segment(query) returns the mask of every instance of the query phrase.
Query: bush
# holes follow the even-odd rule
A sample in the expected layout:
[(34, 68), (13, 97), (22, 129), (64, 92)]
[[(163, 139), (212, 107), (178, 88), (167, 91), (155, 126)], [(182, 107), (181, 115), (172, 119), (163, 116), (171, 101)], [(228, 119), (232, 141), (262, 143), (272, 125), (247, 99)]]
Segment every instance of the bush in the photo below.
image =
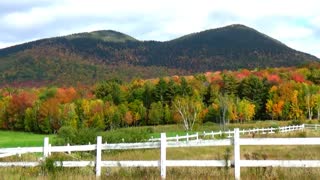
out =
[(42, 171), (45, 173), (54, 173), (59, 170), (62, 170), (62, 166), (56, 166), (55, 161), (56, 163), (56, 161), (61, 163), (63, 160), (63, 158), (58, 156), (50, 156), (52, 157), (48, 157), (42, 162), (41, 167)]
[(216, 126), (216, 123), (209, 121), (206, 122), (202, 125), (209, 126)]
[(70, 126), (64, 126), (59, 129), (57, 137), (58, 137), (57, 140), (56, 144), (62, 145), (67, 144), (67, 143), (72, 144), (76, 138), (76, 131)]
[(68, 143), (71, 145), (72, 144), (81, 144), (96, 143), (96, 138), (99, 133), (98, 129), (92, 128), (85, 128), (77, 130), (77, 131), (73, 128), (69, 126), (64, 126), (59, 129), (57, 138), (55, 144), (60, 145), (64, 145)]
[(152, 128), (142, 129), (136, 129), (126, 128), (128, 129), (123, 129), (113, 130), (105, 132), (102, 134), (103, 138), (103, 141), (107, 141), (109, 143), (130, 142), (139, 142), (146, 141), (149, 137), (149, 133), (154, 131), (153, 130)]
[(99, 134), (99, 130), (95, 128), (85, 128), (83, 129), (79, 129), (77, 133), (75, 134), (77, 135), (75, 140), (74, 143), (77, 144), (88, 144), (89, 142), (94, 144), (95, 142), (96, 144), (96, 139)]
[(272, 123), (271, 126), (273, 128), (279, 128), (279, 125), (276, 123)]
[(289, 124), (292, 125), (300, 125), (304, 123), (304, 120), (298, 119), (300, 120), (294, 120)]

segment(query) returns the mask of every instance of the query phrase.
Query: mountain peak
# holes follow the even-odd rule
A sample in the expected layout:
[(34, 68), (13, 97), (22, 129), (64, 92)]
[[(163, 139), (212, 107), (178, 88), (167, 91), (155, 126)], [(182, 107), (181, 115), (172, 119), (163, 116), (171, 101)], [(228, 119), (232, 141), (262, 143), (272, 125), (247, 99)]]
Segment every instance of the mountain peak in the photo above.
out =
[(226, 27), (235, 28), (242, 28), (251, 29), (251, 28), (242, 24), (233, 24), (229, 25), (221, 28), (228, 28)]
[(64, 36), (68, 39), (87, 38), (100, 40), (107, 42), (120, 42), (133, 41), (137, 41), (136, 39), (126, 34), (111, 30), (99, 30), (97, 31), (87, 32), (74, 34), (66, 36)]

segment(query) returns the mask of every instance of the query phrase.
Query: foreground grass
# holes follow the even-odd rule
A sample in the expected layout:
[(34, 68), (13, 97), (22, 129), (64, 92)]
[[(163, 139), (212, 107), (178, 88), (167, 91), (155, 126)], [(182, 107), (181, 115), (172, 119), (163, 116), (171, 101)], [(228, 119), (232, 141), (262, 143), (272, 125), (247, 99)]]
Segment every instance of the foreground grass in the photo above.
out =
[(55, 137), (55, 135), (50, 135), (38, 134), (22, 132), (10, 131), (0, 131), (0, 148), (7, 147), (28, 147), (33, 146), (31, 147), (38, 146), (43, 146), (44, 137), (49, 137), (49, 139), (53, 140)]
[[(39, 167), (34, 167), (32, 168), (0, 168), (1, 179), (8, 179), (12, 180), (25, 179), (37, 179), (41, 180), (52, 179), (75, 179), (79, 180), (96, 179), (94, 172), (92, 167), (76, 168), (66, 168), (63, 170), (58, 170), (53, 173), (49, 173)], [(265, 180), (288, 180), (286, 179), (295, 180), (318, 180), (320, 173), (320, 168), (275, 168), (270, 167), (266, 168), (241, 168), (241, 179), (245, 179), (254, 180), (258, 179)], [(169, 167), (167, 170), (167, 180), (176, 179), (182, 180), (197, 179), (213, 179), (230, 180), (234, 179), (233, 169), (229, 168), (175, 168)], [(156, 180), (160, 179), (160, 170), (157, 168), (103, 168), (100, 180), (101, 179), (138, 179), (136, 180), (144, 179), (151, 180), (155, 179)]]

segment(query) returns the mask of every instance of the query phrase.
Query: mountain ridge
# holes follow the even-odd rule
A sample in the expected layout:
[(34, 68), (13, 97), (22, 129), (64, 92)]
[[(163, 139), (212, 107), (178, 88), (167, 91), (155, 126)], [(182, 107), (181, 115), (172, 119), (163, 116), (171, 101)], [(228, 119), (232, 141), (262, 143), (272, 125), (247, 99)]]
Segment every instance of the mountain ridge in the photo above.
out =
[[(125, 70), (129, 69), (130, 74), (123, 75), (123, 80), (129, 80), (135, 77), (154, 77), (160, 75), (186, 74), (227, 69), (254, 68), (288, 66), (295, 66), (312, 62), (319, 62), (318, 58), (309, 54), (292, 49), (281, 42), (266, 35), (252, 28), (242, 25), (237, 24), (215, 29), (207, 30), (182, 36), (172, 40), (160, 42), (158, 41), (140, 41), (128, 35), (112, 30), (102, 30), (90, 32), (73, 34), (65, 36), (43, 39), (22, 44), (2, 49), (0, 49), (0, 74), (1, 72), (0, 81), (7, 83), (11, 81), (15, 82), (33, 80), (49, 80), (58, 84), (63, 83), (63, 79), (77, 79), (77, 75), (82, 72), (88, 76), (78, 80), (84, 82), (97, 81), (110, 78), (115, 78)], [(19, 67), (24, 63), (26, 67)], [(76, 68), (82, 69), (78, 72)], [(167, 73), (165, 69), (169, 69)]]

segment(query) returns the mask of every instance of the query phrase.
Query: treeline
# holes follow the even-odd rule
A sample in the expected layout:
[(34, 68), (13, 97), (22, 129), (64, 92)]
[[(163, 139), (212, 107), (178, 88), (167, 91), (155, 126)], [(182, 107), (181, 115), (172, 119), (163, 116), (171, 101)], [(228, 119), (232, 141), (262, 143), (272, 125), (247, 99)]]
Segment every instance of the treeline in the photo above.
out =
[(13, 88), (7, 87), (0, 89), (0, 129), (27, 131), (41, 133), (55, 133), (63, 126), (68, 126), (74, 129), (89, 128), (96, 128), (102, 130), (108, 130), (122, 127), (133, 126), (167, 124), (182, 123), (186, 130), (191, 130), (195, 124), (200, 124), (204, 122), (211, 122), (224, 124), (236, 122), (243, 122), (255, 120), (294, 120), (320, 118), (320, 66), (315, 64), (304, 67), (296, 68), (277, 68), (251, 71), (244, 69), (237, 71), (220, 71), (183, 77), (175, 76), (157, 79), (146, 80), (138, 79), (125, 83), (118, 80), (110, 80), (99, 83), (94, 86), (29, 88)]

